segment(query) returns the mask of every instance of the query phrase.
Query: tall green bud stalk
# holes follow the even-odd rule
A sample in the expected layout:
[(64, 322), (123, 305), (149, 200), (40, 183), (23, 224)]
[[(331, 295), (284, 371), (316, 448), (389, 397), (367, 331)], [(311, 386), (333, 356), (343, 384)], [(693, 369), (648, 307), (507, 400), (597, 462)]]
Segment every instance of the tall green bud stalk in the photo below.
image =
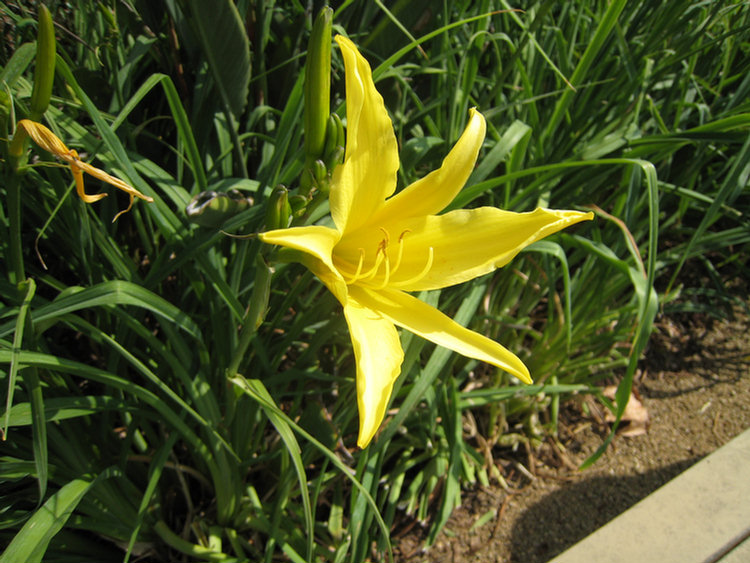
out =
[(56, 44), (53, 21), (50, 12), (44, 5), (39, 3), (37, 49), (34, 82), (30, 106), (30, 113), (29, 118), (33, 121), (40, 121), (49, 104), (54, 80), (56, 51)]
[(305, 150), (306, 158), (310, 161), (322, 158), (326, 140), (327, 123), (330, 113), (330, 90), (332, 35), (332, 20), (333, 12), (330, 7), (324, 7), (319, 13), (315, 21), (309, 43), (305, 73), (305, 100), (304, 113), (305, 135)]
[[(50, 11), (40, 2), (38, 16), (38, 29), (33, 91), (31, 99), (29, 118), (34, 121), (40, 121), (49, 104), (54, 80), (56, 49), (54, 26)], [(20, 170), (25, 164), (26, 135), (15, 134), (9, 148), (9, 156), (11, 163), (8, 180), (8, 202), (10, 253), (10, 280), (18, 285), (25, 280), (25, 272), (21, 242)]]
[(300, 190), (303, 195), (309, 195), (314, 183), (312, 171), (316, 161), (323, 159), (326, 146), (326, 135), (330, 110), (330, 90), (332, 35), (332, 24), (333, 10), (329, 7), (324, 7), (319, 13), (314, 23), (312, 33), (309, 41), (305, 71), (304, 100), (304, 115), (305, 137), (304, 145), (305, 157), (305, 168), (301, 182)]

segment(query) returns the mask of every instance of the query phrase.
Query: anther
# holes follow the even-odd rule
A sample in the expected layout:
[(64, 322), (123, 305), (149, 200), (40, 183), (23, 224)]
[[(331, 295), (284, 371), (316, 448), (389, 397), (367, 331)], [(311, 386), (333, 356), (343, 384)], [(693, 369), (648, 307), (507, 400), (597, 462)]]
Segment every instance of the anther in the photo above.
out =
[(346, 284), (353, 284), (360, 281), (373, 282), (378, 275), (383, 264), (384, 270), (382, 279), (373, 285), (373, 289), (382, 289), (387, 286), (396, 287), (407, 287), (416, 283), (428, 274), (434, 263), (434, 247), (429, 247), (427, 260), (422, 270), (416, 275), (406, 280), (391, 282), (394, 275), (399, 269), (402, 264), (404, 252), (404, 239), (409, 230), (405, 230), (398, 236), (398, 247), (396, 261), (392, 264), (388, 254), (388, 247), (390, 243), (390, 238), (387, 230), (380, 226), (383, 236), (377, 247), (374, 263), (367, 271), (363, 272), (366, 251), (359, 247), (359, 258), (355, 274), (346, 280)]
[(383, 232), (384, 236), (383, 240), (381, 241), (380, 246), (384, 249), (387, 247), (390, 242), (389, 237), (389, 235), (386, 229), (382, 227), (378, 228)]

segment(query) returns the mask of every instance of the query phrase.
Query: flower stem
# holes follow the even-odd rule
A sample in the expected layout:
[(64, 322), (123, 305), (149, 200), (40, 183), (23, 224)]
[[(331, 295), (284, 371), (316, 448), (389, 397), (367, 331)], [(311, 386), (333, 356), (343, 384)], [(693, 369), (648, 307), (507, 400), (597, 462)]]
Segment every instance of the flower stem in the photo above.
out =
[(245, 317), (237, 346), (227, 371), (227, 377), (235, 377), (238, 373), (239, 367), (251, 342), (255, 335), (258, 328), (262, 322), (268, 302), (270, 293), (270, 284), (272, 269), (266, 262), (262, 254), (258, 253), (256, 260), (256, 275), (248, 311)]
[(23, 258), (21, 234), (21, 210), (20, 191), (21, 183), (17, 170), (11, 170), (8, 176), (7, 188), (8, 190), (8, 209), (10, 249), (10, 265), (9, 278), (13, 284), (19, 284), (26, 278)]

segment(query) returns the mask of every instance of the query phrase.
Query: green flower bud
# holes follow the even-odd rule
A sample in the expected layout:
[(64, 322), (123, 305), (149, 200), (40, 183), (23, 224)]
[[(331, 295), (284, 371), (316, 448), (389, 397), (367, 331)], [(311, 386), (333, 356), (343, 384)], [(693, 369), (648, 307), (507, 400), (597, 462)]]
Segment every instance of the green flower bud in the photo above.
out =
[(327, 178), (328, 172), (327, 168), (325, 164), (322, 160), (318, 159), (313, 162), (312, 171), (315, 179), (317, 183), (324, 182)]
[(289, 196), (287, 188), (283, 185), (279, 185), (273, 189), (267, 204), (265, 220), (265, 225), (267, 230), (271, 230), (288, 227), (292, 212), (289, 200)]
[(332, 172), (335, 167), (343, 161), (345, 142), (345, 136), (343, 123), (337, 114), (333, 113), (329, 117), (326, 135), (326, 144), (323, 156), (323, 160), (329, 172)]
[(327, 156), (325, 163), (328, 170), (331, 171), (338, 165), (342, 163), (344, 158), (345, 152), (345, 147), (339, 144), (331, 154)]
[(313, 162), (312, 171), (315, 181), (315, 185), (319, 192), (326, 194), (330, 191), (330, 175), (328, 169), (322, 160), (319, 159)]
[(248, 208), (253, 204), (253, 199), (245, 196), (239, 190), (233, 189), (227, 192), (205, 191), (196, 195), (186, 207), (186, 213), (188, 220), (201, 226), (212, 228), (218, 228), (227, 220)]
[(306, 207), (309, 201), (307, 197), (300, 195), (293, 195), (289, 197), (289, 203), (294, 217), (299, 217), (303, 215), (306, 209)]
[(315, 21), (309, 43), (305, 70), (304, 109), (305, 139), (305, 153), (307, 162), (320, 158), (323, 154), (326, 138), (327, 123), (330, 112), (330, 92), (331, 52), (332, 44), (331, 33), (333, 10), (329, 7), (324, 7), (319, 13)]
[(54, 31), (54, 26), (50, 12), (41, 2), (39, 8), (37, 47), (33, 89), (30, 106), (30, 120), (39, 121), (46, 110), (50, 100), (54, 80), (56, 49), (56, 43)]

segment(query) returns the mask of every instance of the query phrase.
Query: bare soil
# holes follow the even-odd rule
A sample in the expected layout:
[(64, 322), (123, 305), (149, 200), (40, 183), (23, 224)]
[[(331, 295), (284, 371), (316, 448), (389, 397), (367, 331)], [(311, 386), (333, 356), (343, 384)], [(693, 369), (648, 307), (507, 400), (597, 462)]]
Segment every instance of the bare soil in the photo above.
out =
[(588, 535), (750, 426), (750, 320), (743, 307), (737, 307), (732, 318), (720, 321), (706, 315), (678, 315), (660, 320), (633, 388), (649, 415), (647, 432), (632, 437), (618, 436), (603, 456), (590, 468), (581, 472), (577, 467), (600, 447), (610, 427), (603, 410), (591, 398), (568, 401), (561, 416), (562, 424), (558, 441), (549, 440), (539, 449), (526, 452), (525, 458), (497, 462), (509, 485), (465, 491), (462, 506), (457, 508), (435, 544), (426, 551), (422, 547), (425, 537), (416, 529), (398, 540), (396, 553), (398, 563), (544, 563)]

